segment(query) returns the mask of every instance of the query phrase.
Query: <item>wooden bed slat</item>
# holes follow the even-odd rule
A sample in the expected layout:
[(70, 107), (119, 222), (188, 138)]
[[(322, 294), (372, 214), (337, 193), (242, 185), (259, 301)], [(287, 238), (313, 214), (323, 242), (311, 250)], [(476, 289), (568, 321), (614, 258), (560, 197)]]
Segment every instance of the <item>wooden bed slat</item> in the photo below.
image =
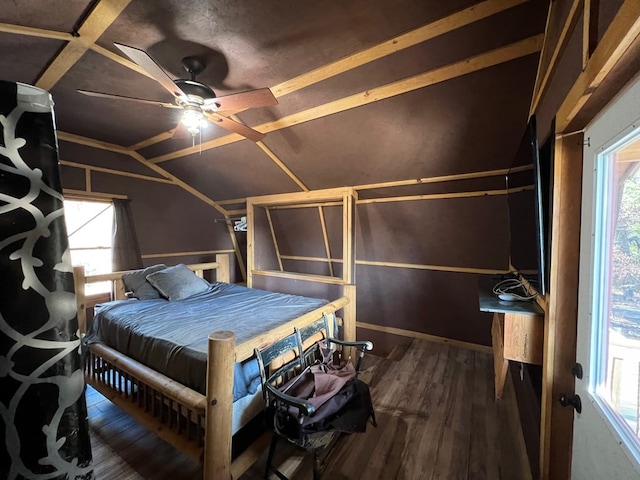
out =
[(89, 383), (98, 391), (110, 401), (135, 419), (145, 427), (156, 434), (165, 441), (174, 447), (183, 452), (189, 457), (196, 462), (202, 462), (202, 447), (196, 442), (175, 431), (168, 428), (162, 424), (159, 424), (157, 420), (150, 415), (141, 413), (139, 408), (133, 403), (117, 394), (108, 384), (93, 381)]
[[(146, 383), (149, 386), (160, 391), (169, 398), (203, 415), (206, 408), (206, 397), (198, 392), (192, 390), (156, 371), (134, 360), (124, 356), (119, 352), (103, 344), (92, 344), (89, 349), (93, 352), (109, 362), (115, 367)], [(114, 376), (109, 383), (113, 384)], [(113, 375), (113, 369), (110, 373)]]

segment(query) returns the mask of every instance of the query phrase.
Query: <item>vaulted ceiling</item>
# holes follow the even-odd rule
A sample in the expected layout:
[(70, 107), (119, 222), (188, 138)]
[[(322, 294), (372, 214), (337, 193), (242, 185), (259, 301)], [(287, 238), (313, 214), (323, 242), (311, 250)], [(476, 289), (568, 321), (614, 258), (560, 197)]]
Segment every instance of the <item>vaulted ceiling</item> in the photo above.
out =
[[(547, 0), (363, 0), (335, 1), (266, 0), (48, 0), (5, 1), (0, 12), (0, 78), (36, 85), (52, 92), (63, 160), (171, 178), (218, 202), (247, 196), (355, 185), (365, 185), (507, 168), (528, 118), (548, 7)], [(258, 144), (211, 124), (199, 138), (173, 139), (172, 132), (180, 120), (180, 110), (81, 95), (78, 88), (172, 103), (171, 95), (118, 50), (114, 41), (146, 50), (172, 78), (187, 78), (180, 62), (183, 57), (197, 55), (207, 61), (207, 69), (197, 78), (223, 95), (269, 86), (279, 105), (238, 112), (234, 118), (268, 135)], [(82, 145), (101, 146), (124, 155), (106, 158)]]

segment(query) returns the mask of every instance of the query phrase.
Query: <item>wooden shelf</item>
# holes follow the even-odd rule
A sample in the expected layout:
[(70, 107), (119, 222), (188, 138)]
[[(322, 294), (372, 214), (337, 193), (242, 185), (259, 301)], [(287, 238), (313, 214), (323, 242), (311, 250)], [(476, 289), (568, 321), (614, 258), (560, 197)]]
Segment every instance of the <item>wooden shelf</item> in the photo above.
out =
[(544, 330), (544, 312), (537, 303), (533, 302), (510, 301), (510, 302), (499, 300), (492, 291), (492, 287), (495, 283), (495, 279), (485, 278), (480, 281), (479, 288), (479, 303), (481, 311), (493, 312), (492, 332), (492, 345), (494, 360), (495, 392), (496, 399), (501, 398), (504, 387), (509, 360), (536, 365), (542, 365), (543, 359)]

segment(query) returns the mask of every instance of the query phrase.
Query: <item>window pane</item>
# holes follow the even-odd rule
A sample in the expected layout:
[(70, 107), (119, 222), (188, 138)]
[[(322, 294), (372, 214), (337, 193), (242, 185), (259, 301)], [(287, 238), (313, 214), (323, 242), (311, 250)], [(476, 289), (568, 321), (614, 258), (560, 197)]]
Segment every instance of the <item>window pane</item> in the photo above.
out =
[(640, 428), (640, 222), (640, 135), (636, 134), (635, 139), (626, 143), (601, 159), (599, 196), (600, 202), (600, 212), (599, 231), (595, 233), (599, 240), (599, 264), (596, 268), (597, 276), (595, 298), (598, 306), (594, 311), (600, 316), (594, 320), (599, 324), (599, 367), (597, 393), (609, 406), (618, 423), (617, 427), (637, 447)]
[(71, 249), (80, 248), (111, 247), (111, 238), (113, 215), (113, 209), (110, 203), (101, 202), (79, 201), (66, 200), (64, 204), (65, 208), (65, 216)]
[[(84, 274), (89, 275), (112, 272), (111, 240), (112, 236), (113, 208), (111, 203), (86, 201), (65, 200), (65, 218), (66, 222), (72, 261), (73, 266), (82, 265), (86, 268)], [(110, 281), (87, 285), (85, 293), (89, 295), (110, 291)]]

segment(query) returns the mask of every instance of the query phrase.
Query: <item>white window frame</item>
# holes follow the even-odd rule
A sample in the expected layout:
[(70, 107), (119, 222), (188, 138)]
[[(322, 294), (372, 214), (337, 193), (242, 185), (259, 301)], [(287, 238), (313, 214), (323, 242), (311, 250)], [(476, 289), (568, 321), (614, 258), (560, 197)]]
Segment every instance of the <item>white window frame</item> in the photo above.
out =
[[(79, 197), (74, 196), (70, 197), (65, 197), (64, 202), (82, 202), (99, 203), (105, 205), (105, 210), (110, 207), (113, 209), (114, 207), (112, 199), (85, 197)], [(99, 282), (101, 283), (92, 284), (93, 289), (96, 291), (89, 294), (89, 296), (100, 296), (111, 292), (111, 282)], [(100, 250), (106, 250), (106, 247), (84, 248), (71, 248), (71, 240), (70, 242), (69, 247), (70, 255), (74, 251), (85, 250), (83, 251)], [(112, 271), (112, 267), (110, 263), (108, 271), (102, 272), (100, 273), (109, 273)], [(70, 238), (74, 232), (68, 230), (67, 234)], [(73, 257), (71, 263), (75, 266), (79, 264), (73, 263)], [(76, 232), (85, 227), (83, 225)], [(65, 215), (67, 215), (67, 209), (65, 209)], [(94, 219), (90, 219), (88, 223), (89, 223)], [(111, 251), (112, 247), (107, 248)], [(101, 212), (97, 215), (100, 215), (104, 212)], [(111, 236), (114, 234), (111, 231)], [(113, 210), (111, 216), (113, 217)]]

